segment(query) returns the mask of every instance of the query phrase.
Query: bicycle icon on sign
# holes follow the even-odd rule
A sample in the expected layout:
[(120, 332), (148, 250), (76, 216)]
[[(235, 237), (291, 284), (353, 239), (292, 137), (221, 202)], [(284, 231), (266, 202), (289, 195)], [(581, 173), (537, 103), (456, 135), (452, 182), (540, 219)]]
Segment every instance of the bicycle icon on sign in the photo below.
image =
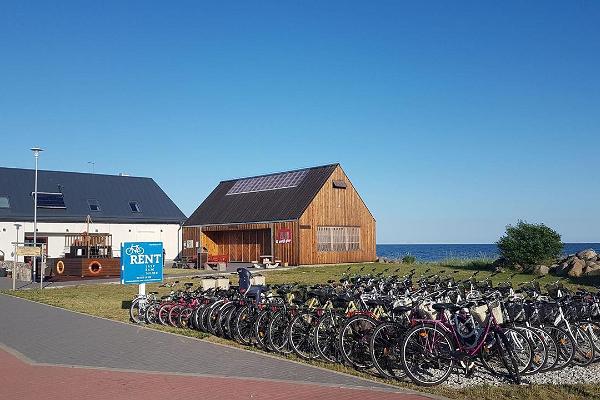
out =
[(140, 255), (144, 254), (144, 248), (139, 245), (133, 245), (133, 243), (130, 247), (125, 250), (125, 253), (130, 256), (133, 255)]

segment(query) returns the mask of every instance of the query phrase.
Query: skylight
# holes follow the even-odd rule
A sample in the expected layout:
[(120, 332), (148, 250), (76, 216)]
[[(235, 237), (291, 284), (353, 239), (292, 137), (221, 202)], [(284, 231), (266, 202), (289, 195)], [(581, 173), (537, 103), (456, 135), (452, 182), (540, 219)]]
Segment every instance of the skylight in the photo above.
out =
[[(61, 209), (65, 209), (66, 207), (64, 202), (64, 198), (62, 193), (58, 193), (38, 192), (37, 195), (37, 208)], [(34, 193), (31, 194), (34, 195)]]

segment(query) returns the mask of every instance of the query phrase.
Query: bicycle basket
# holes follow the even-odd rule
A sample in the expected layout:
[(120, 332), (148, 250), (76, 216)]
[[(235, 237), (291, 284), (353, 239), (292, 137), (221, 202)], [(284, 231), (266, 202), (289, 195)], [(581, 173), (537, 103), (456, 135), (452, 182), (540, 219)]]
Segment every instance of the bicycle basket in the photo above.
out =
[(435, 319), (435, 315), (436, 313), (434, 309), (432, 308), (432, 304), (430, 303), (421, 303), (418, 307), (419, 314), (420, 314), (423, 319)]
[(490, 303), (490, 307), (497, 324), (501, 324), (504, 323), (504, 318), (501, 307), (500, 303), (497, 300)]
[(515, 302), (505, 302), (504, 307), (509, 321), (514, 322), (525, 322), (525, 310), (522, 303)]
[(540, 317), (539, 313), (533, 303), (529, 302), (526, 302), (523, 307), (524, 309), (525, 319), (531, 323), (536, 324), (540, 322)]
[(539, 308), (539, 317), (541, 322), (554, 323), (554, 322), (558, 315), (558, 305), (551, 303), (542, 303)]
[(484, 304), (479, 306), (474, 306), (469, 309), (470, 313), (473, 317), (475, 321), (481, 325), (482, 325), (485, 320), (487, 314), (488, 306)]
[(582, 302), (577, 302), (572, 305), (574, 305), (576, 318), (579, 320), (584, 320), (591, 319), (592, 315), (592, 304), (586, 301), (580, 301)]

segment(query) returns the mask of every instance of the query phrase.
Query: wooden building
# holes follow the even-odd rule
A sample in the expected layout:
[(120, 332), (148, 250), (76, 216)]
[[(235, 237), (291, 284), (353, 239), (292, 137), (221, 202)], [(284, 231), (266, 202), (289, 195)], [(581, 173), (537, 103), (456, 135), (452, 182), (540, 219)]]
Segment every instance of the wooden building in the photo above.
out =
[(376, 260), (376, 249), (375, 220), (358, 193), (338, 163), (323, 166), (221, 182), (185, 223), (183, 229), (183, 255), (189, 258), (195, 257), (204, 249), (210, 257), (222, 258), (230, 262), (251, 262), (260, 260), (264, 256), (270, 256), (273, 260), (295, 265), (367, 262)]

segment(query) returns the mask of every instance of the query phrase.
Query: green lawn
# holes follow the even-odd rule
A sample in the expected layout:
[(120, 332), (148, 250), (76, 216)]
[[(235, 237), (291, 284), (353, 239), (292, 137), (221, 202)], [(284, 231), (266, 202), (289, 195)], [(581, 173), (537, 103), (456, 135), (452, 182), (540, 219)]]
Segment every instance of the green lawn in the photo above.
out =
[[(110, 285), (86, 285), (56, 289), (18, 291), (14, 293), (5, 290), (4, 293), (88, 314), (125, 322), (129, 319), (128, 312), (129, 302), (138, 291), (135, 285)], [(513, 386), (494, 387), (486, 386), (473, 387), (462, 389), (452, 389), (444, 387), (431, 388), (425, 391), (455, 399), (503, 400), (514, 399), (558, 399), (563, 400), (600, 398), (600, 385), (536, 385), (519, 387)], [(403, 265), (393, 264), (367, 264), (350, 266), (350, 274), (357, 273), (362, 269), (362, 273), (375, 272), (394, 273), (404, 275), (414, 268), (418, 277), (429, 269), (429, 273), (445, 271), (446, 275), (452, 274), (456, 279), (466, 279), (475, 271), (482, 270), (477, 277), (482, 280), (490, 274), (488, 261), (467, 261), (456, 260), (443, 263)], [(295, 282), (307, 284), (323, 283), (330, 279), (337, 280), (347, 272), (348, 264), (316, 267), (301, 267), (285, 271), (271, 270), (261, 272), (266, 278), (267, 284), (291, 283)], [(191, 330), (185, 330), (155, 325), (151, 328), (236, 346), (237, 344)], [(333, 365), (316, 362), (315, 364), (340, 371), (377, 380), (371, 376), (339, 365)], [(531, 280), (534, 276), (527, 274), (519, 274), (512, 277), (514, 285)], [(494, 284), (505, 281), (512, 275), (509, 271), (493, 277)], [(566, 280), (565, 285), (573, 288), (584, 286), (585, 281), (577, 280)], [(158, 288), (158, 284), (148, 285), (148, 291), (158, 290), (162, 295), (170, 289)], [(548, 276), (540, 279), (541, 285), (554, 282), (559, 278)], [(425, 390), (406, 383), (398, 383), (398, 385), (416, 390)], [(183, 271), (193, 274), (193, 270), (174, 269), (178, 272)], [(237, 278), (232, 276), (232, 281), (237, 283)], [(191, 279), (182, 281), (196, 282)]]

